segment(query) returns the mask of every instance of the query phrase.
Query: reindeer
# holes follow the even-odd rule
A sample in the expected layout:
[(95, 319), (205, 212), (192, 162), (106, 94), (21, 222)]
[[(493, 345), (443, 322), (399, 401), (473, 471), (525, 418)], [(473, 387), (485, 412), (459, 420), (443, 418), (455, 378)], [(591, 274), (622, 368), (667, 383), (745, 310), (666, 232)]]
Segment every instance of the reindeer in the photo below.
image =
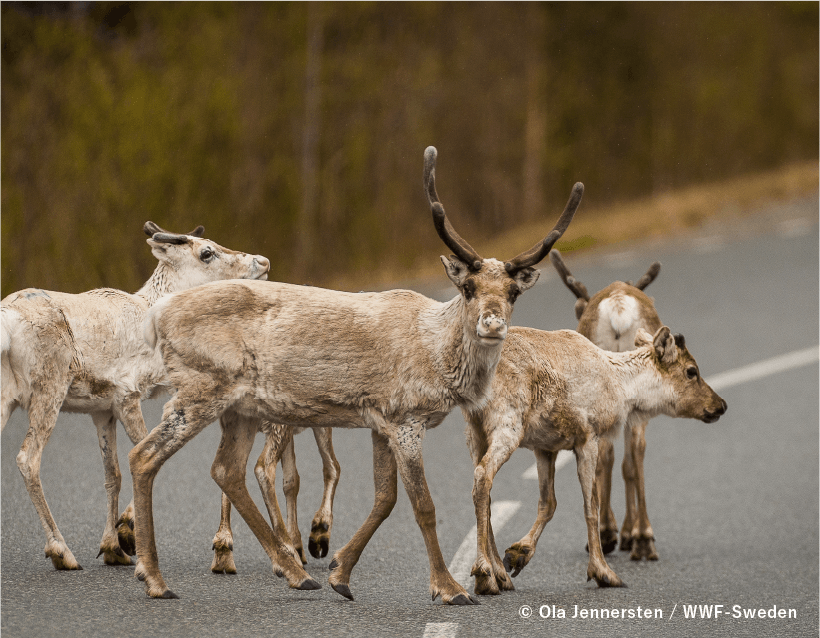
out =
[(440, 260), (460, 294), (444, 304), (407, 290), (355, 294), (281, 283), (242, 281), (214, 283), (166, 298), (149, 311), (144, 327), (146, 341), (160, 352), (176, 393), (164, 408), (162, 421), (129, 455), (135, 495), (138, 571), (149, 597), (174, 598), (159, 570), (153, 524), (152, 493), (154, 478), (165, 461), (207, 425), (219, 417), (223, 436), (210, 472), (267, 552), (275, 572), (285, 577), (291, 588), (310, 590), (321, 586), (306, 573), (282, 534), (268, 526), (246, 490), (245, 469), (258, 417), (295, 427), (363, 427), (372, 429), (375, 499), (371, 513), (351, 540), (334, 554), (328, 579), (334, 591), (351, 600), (350, 574), (366, 544), (396, 503), (398, 470), (426, 544), (430, 568), (430, 594), (450, 604), (476, 603), (448, 572), (436, 536), (435, 511), (423, 470), (422, 441), (426, 430), (437, 426), (456, 405), (477, 407), (486, 403), (516, 298), (535, 284), (539, 274), (535, 268), (569, 224), (581, 199), (583, 184), (576, 184), (565, 209), (552, 232), (531, 249), (504, 263), (482, 257), (454, 231), (435, 189), (436, 149), (428, 146), (424, 156), (424, 184), (437, 233), (454, 254)]
[[(618, 354), (602, 350), (577, 332), (566, 330), (549, 332), (526, 328), (511, 328), (493, 381), (491, 398), (485, 405), (462, 408), (467, 424), (467, 441), (475, 465), (473, 497), (477, 521), (477, 557), (472, 569), (476, 594), (494, 594), (514, 588), (506, 570), (513, 569), (515, 577), (534, 555), (539, 536), (555, 512), (554, 478), (556, 453), (563, 448), (575, 451), (578, 476), (582, 488), (589, 549), (588, 580), (594, 579), (600, 588), (626, 586), (605, 562), (598, 531), (598, 494), (595, 483), (599, 441), (613, 439), (621, 429), (660, 413), (714, 423), (726, 410), (726, 404), (703, 380), (681, 334), (673, 336), (665, 325), (652, 336), (640, 329), (634, 342), (638, 349)], [(490, 521), (490, 494), (495, 474), (519, 446), (531, 449), (536, 453), (540, 492), (537, 520), (525, 538), (507, 549), (503, 563), (498, 554)]]
[(82, 569), (68, 547), (53, 518), (45, 498), (40, 479), (40, 466), (43, 450), (55, 426), (60, 411), (90, 414), (96, 427), (103, 459), (108, 506), (106, 524), (99, 551), (107, 565), (132, 564), (126, 553), (134, 555), (133, 502), (117, 520), (121, 475), (118, 465), (116, 445), (116, 421), (120, 420), (133, 444), (139, 442), (147, 433), (139, 402), (168, 387), (161, 358), (143, 343), (141, 325), (146, 313), (162, 296), (215, 280), (233, 278), (266, 279), (270, 263), (265, 257), (233, 251), (201, 237), (205, 229), (201, 226), (186, 234), (169, 233), (150, 221), (143, 226), (153, 253), (159, 262), (150, 279), (134, 294), (104, 287), (77, 295), (27, 288), (2, 299), (2, 429), (17, 406), (28, 411), (30, 426), (16, 461), (47, 537), (45, 552), (56, 569)]
[[(620, 352), (632, 349), (637, 331), (642, 328), (652, 334), (663, 325), (654, 306), (654, 301), (643, 292), (648, 285), (654, 281), (660, 271), (661, 264), (655, 261), (636, 284), (619, 282), (614, 282), (590, 298), (586, 286), (572, 276), (558, 251), (552, 250), (549, 257), (564, 283), (576, 295), (575, 314), (579, 322), (577, 331), (605, 350)], [(645, 431), (648, 424), (647, 419), (638, 421), (624, 431), (624, 457), (622, 467), (626, 497), (626, 512), (621, 530), (620, 550), (631, 551), (631, 560), (658, 560), (653, 531), (647, 514), (644, 481), (644, 460), (646, 445)], [(609, 440), (601, 440), (599, 450), (599, 461), (597, 472), (601, 511), (601, 542), (604, 554), (614, 551), (618, 541), (618, 524), (611, 506), (611, 483), (615, 449)]]

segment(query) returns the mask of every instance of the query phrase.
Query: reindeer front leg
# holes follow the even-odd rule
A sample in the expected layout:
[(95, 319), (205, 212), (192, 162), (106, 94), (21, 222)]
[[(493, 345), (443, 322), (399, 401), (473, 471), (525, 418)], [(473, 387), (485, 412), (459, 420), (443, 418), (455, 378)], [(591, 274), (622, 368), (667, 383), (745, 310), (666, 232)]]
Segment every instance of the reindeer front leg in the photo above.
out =
[[(134, 446), (146, 437), (148, 433), (141, 410), (140, 402), (141, 398), (139, 392), (133, 392), (121, 398), (115, 407), (115, 414), (122, 423), (126, 433)], [(136, 544), (134, 530), (134, 504), (133, 499), (115, 522), (119, 545), (125, 554), (133, 557), (136, 553)]]
[(598, 450), (598, 442), (596, 437), (591, 437), (588, 441), (582, 445), (575, 448), (577, 463), (577, 471), (583, 494), (585, 519), (587, 524), (589, 553), (588, 580), (594, 579), (599, 587), (621, 587), (626, 585), (609, 567), (604, 558), (601, 546), (599, 532), (599, 502), (595, 479)]
[(535, 452), (540, 491), (537, 518), (532, 528), (526, 536), (506, 550), (503, 563), (505, 568), (513, 577), (517, 576), (530, 561), (534, 555), (537, 543), (543, 530), (554, 514), (557, 504), (554, 489), (554, 483), (556, 452), (536, 448)]
[(236, 574), (237, 572), (233, 556), (233, 538), (230, 520), (231, 510), (231, 503), (226, 494), (221, 493), (221, 514), (219, 527), (214, 537), (212, 544), (214, 555), (210, 570), (215, 573)]
[(423, 423), (411, 423), (398, 426), (390, 434), (390, 442), (405, 489), (412, 504), (417, 524), (421, 530), (426, 545), (430, 568), (430, 590), (433, 601), (440, 595), (444, 603), (458, 605), (478, 604), (452, 576), (447, 568), (437, 539), (435, 509), (424, 474), (422, 454), (422, 444), (425, 428)]
[(618, 524), (611, 506), (612, 473), (614, 464), (614, 447), (611, 441), (607, 439), (599, 439), (599, 453), (596, 474), (600, 505), (600, 536), (603, 554), (609, 554), (618, 546)]
[(632, 447), (632, 455), (634, 463), (635, 477), (635, 489), (637, 501), (637, 519), (633, 528), (632, 539), (632, 550), (630, 556), (631, 560), (640, 560), (644, 557), (648, 560), (658, 560), (659, 557), (654, 544), (654, 534), (649, 520), (646, 506), (644, 472), (644, 460), (646, 445), (645, 431), (649, 421), (643, 421), (633, 426)]
[(488, 443), (483, 445), (482, 437), (474, 437), (478, 442), (471, 446), (471, 452), (476, 453), (482, 447), (486, 447), (486, 451), (476, 465), (474, 472), (473, 498), (477, 524), (477, 557), (470, 574), (476, 577), (474, 589), (476, 594), (499, 594), (501, 587), (511, 590), (512, 586), (500, 559), (494, 560), (497, 556), (490, 520), (490, 495), (494, 478), (500, 468), (509, 458), (523, 437), (523, 430), (519, 428), (519, 436), (515, 436), (515, 428), (504, 428), (505, 436), (494, 440), (491, 432)]

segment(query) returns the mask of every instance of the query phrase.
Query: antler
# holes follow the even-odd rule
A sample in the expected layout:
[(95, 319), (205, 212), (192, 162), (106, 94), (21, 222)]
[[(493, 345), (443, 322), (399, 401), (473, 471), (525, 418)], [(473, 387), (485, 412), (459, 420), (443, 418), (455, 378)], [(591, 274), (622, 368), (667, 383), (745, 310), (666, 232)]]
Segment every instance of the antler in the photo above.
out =
[(432, 212), (434, 225), (440, 237), (457, 258), (464, 262), (474, 272), (480, 270), (483, 259), (453, 228), (438, 197), (435, 186), (435, 167), (437, 155), (437, 150), (432, 146), (428, 146), (424, 153), (424, 187)]
[[(201, 237), (204, 233), (204, 226), (199, 225), (192, 231), (181, 235), (164, 230), (155, 223), (151, 221), (147, 221), (144, 225), (143, 229), (146, 234), (154, 239), (163, 243), (174, 243), (178, 244), (185, 243), (189, 240), (185, 236)], [(160, 238), (156, 238), (157, 233), (163, 236)]]
[(575, 295), (578, 299), (589, 300), (589, 295), (585, 285), (573, 277), (563, 261), (559, 250), (552, 250), (549, 254), (551, 262), (557, 271), (565, 284)]
[(525, 268), (533, 266), (540, 262), (550, 251), (555, 242), (561, 237), (572, 220), (583, 194), (584, 187), (581, 182), (577, 182), (573, 187), (571, 194), (564, 211), (553, 229), (542, 242), (540, 242), (528, 251), (522, 253), (505, 263), (505, 268), (510, 275)]
[(643, 290), (651, 283), (652, 283), (659, 273), (661, 266), (660, 262), (654, 262), (650, 267), (648, 271), (641, 277), (635, 285), (636, 288)]

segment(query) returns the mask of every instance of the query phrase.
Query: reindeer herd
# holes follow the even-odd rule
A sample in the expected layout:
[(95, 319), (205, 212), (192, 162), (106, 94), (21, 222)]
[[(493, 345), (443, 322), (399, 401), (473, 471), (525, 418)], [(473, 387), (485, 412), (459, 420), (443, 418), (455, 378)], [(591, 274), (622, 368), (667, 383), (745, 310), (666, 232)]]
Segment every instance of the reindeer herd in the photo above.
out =
[[(202, 226), (186, 234), (173, 234), (148, 221), (144, 228), (158, 264), (150, 280), (135, 294), (103, 288), (76, 295), (27, 288), (2, 299), (2, 427), (18, 406), (29, 412), (29, 427), (16, 462), (46, 534), (45, 553), (56, 569), (81, 569), (52, 518), (40, 479), (41, 455), (62, 411), (90, 414), (97, 429), (105, 476), (107, 519), (98, 553), (108, 565), (128, 565), (136, 553), (136, 573), (151, 598), (176, 598), (160, 572), (153, 524), (153, 483), (162, 465), (206, 426), (218, 420), (223, 434), (210, 474), (222, 490), (221, 519), (213, 544), (212, 572), (235, 573), (230, 515), (234, 506), (267, 552), (274, 572), (300, 591), (321, 588), (302, 566), (307, 562), (295, 514), (299, 482), (293, 447), (293, 434), (311, 427), (323, 461), (324, 495), (311, 525), (308, 550), (316, 559), (328, 555), (333, 518), (332, 505), (341, 467), (333, 452), (331, 428), (370, 428), (373, 448), (374, 504), (362, 527), (331, 557), (329, 583), (336, 592), (352, 600), (350, 576), (367, 543), (395, 506), (400, 475), (428, 551), (431, 596), (453, 605), (478, 603), (449, 573), (437, 539), (435, 508), (426, 482), (421, 451), (425, 434), (459, 406), (467, 423), (466, 440), (475, 466), (473, 492), (477, 529), (474, 594), (485, 595), (513, 589), (512, 580), (533, 557), (539, 537), (555, 511), (554, 463), (559, 450), (573, 450), (583, 495), (589, 557), (587, 576), (601, 586), (624, 586), (603, 557), (617, 545), (618, 526), (610, 505), (613, 439), (624, 431), (627, 511), (620, 533), (621, 549), (630, 549), (632, 559), (659, 559), (646, 509), (643, 468), (646, 422), (658, 414), (717, 422), (727, 404), (704, 382), (682, 336), (670, 333), (643, 290), (660, 271), (657, 263), (635, 284), (615, 282), (591, 298), (584, 285), (574, 279), (553, 246), (568, 227), (582, 198), (583, 184), (575, 184), (565, 209), (547, 238), (507, 261), (481, 257), (453, 228), (439, 199), (435, 183), (436, 149), (428, 146), (424, 155), (424, 187), (437, 233), (452, 254), (440, 260), (459, 294), (445, 304), (408, 290), (358, 294), (266, 281), (270, 263), (265, 257), (232, 251), (202, 237)], [(494, 475), (519, 446), (535, 451), (540, 494), (537, 518), (529, 533), (499, 556), (489, 513)], [(567, 287), (576, 295), (577, 331), (546, 331), (510, 326), (514, 302), (539, 279), (538, 265), (548, 254)], [(116, 445), (116, 422), (121, 421), (134, 446), (129, 456), (134, 501), (118, 516), (121, 481)], [(247, 461), (258, 432), (265, 434), (265, 446), (254, 468), (269, 518), (255, 506), (245, 483)], [(148, 432), (139, 402), (160, 392), (171, 393), (158, 426)], [(276, 465), (281, 462), (287, 509), (286, 523), (274, 492)]]

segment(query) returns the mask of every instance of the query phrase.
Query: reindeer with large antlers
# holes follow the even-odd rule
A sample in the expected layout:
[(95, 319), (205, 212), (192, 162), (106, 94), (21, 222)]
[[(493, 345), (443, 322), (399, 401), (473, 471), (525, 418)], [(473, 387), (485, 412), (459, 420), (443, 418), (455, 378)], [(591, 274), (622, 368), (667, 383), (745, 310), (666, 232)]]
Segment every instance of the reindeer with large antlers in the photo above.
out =
[[(654, 301), (644, 293), (645, 288), (654, 281), (660, 271), (661, 264), (655, 261), (634, 286), (631, 282), (614, 282), (590, 298), (586, 286), (572, 276), (558, 251), (552, 250), (550, 258), (561, 279), (576, 297), (575, 314), (579, 322), (577, 331), (605, 350), (622, 352), (634, 349), (635, 336), (640, 328), (653, 333), (663, 325), (654, 306)], [(644, 476), (645, 434), (649, 419), (639, 419), (624, 430), (624, 455), (622, 470), (625, 484), (626, 512), (620, 534), (620, 550), (631, 551), (631, 560), (657, 560), (654, 533), (649, 520), (646, 506)], [(611, 482), (614, 463), (614, 449), (610, 440), (601, 440), (597, 473), (601, 513), (600, 536), (604, 554), (613, 551), (618, 543), (618, 524), (611, 506)]]
[(76, 295), (28, 288), (2, 299), (2, 429), (17, 406), (28, 410), (30, 426), (16, 461), (47, 537), (45, 552), (57, 569), (82, 569), (58, 529), (46, 501), (39, 476), (42, 452), (55, 426), (60, 411), (90, 414), (96, 427), (103, 459), (108, 506), (106, 524), (100, 547), (106, 565), (131, 564), (126, 553), (134, 555), (133, 504), (117, 519), (121, 475), (118, 465), (116, 442), (116, 421), (120, 420), (133, 444), (139, 442), (147, 433), (139, 402), (167, 386), (161, 358), (143, 343), (141, 325), (146, 313), (162, 296), (215, 280), (233, 278), (266, 279), (270, 264), (265, 257), (236, 252), (201, 237), (205, 229), (201, 226), (186, 234), (169, 233), (150, 221), (143, 226), (153, 253), (159, 262), (150, 279), (135, 295), (105, 287)]
[(245, 469), (259, 418), (296, 427), (360, 427), (372, 429), (375, 494), (373, 510), (352, 539), (333, 556), (329, 581), (335, 591), (352, 600), (349, 577), (369, 539), (389, 514), (397, 500), (397, 471), (401, 476), (428, 550), (431, 595), (453, 605), (475, 602), (447, 570), (437, 539), (435, 510), (425, 478), (422, 459), (422, 441), (426, 430), (437, 426), (456, 405), (477, 407), (486, 402), (516, 298), (538, 280), (536, 266), (566, 229), (580, 201), (583, 185), (577, 184), (554, 230), (535, 248), (507, 262), (482, 258), (451, 226), (435, 189), (436, 149), (425, 150), (424, 183), (437, 233), (454, 254), (440, 260), (460, 294), (444, 304), (407, 290), (355, 294), (281, 283), (242, 281), (214, 283), (164, 299), (151, 310), (144, 325), (146, 340), (160, 352), (176, 394), (165, 406), (162, 422), (130, 454), (136, 511), (138, 570), (150, 597), (174, 598), (159, 570), (153, 525), (152, 492), (154, 478), (165, 461), (212, 421), (221, 417), (222, 440), (210, 472), (267, 552), (275, 572), (286, 577), (289, 587), (308, 590), (320, 587), (307, 573), (282, 535), (268, 525), (246, 490)]

